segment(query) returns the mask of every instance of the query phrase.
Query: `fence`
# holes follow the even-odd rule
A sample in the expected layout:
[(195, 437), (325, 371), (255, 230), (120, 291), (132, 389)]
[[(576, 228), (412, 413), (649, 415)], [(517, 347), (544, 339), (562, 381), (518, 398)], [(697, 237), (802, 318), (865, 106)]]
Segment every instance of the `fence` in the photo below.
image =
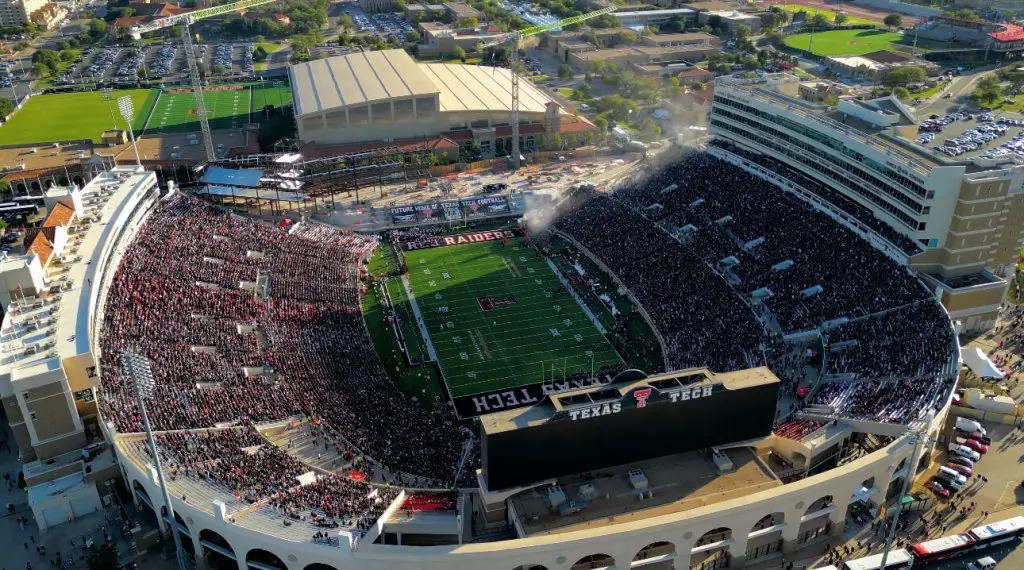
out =
[(1024, 417), (1018, 414), (1001, 414), (993, 412), (988, 412), (971, 408), (962, 407), (954, 405), (950, 407), (950, 413), (958, 416), (1009, 425), (1024, 425)]

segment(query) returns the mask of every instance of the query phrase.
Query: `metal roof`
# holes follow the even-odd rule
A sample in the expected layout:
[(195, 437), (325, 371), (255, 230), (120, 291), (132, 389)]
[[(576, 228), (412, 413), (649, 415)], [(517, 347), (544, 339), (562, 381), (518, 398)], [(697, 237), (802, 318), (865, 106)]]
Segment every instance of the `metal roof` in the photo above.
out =
[[(348, 54), (294, 65), (289, 69), (296, 117), (357, 105), (362, 105), (397, 98), (438, 94), (440, 112), (472, 111), (508, 112), (511, 101), (511, 77), (508, 69), (456, 64), (419, 64), (402, 49)], [(550, 99), (528, 81), (521, 81), (520, 86), (520, 111), (543, 113)]]
[[(439, 107), (441, 111), (509, 111), (511, 103), (511, 75), (509, 69), (457, 64), (420, 64), (420, 67), (439, 89)], [(542, 113), (551, 99), (545, 95), (530, 82), (523, 79), (520, 83), (520, 111)]]
[(302, 63), (292, 66), (289, 71), (294, 97), (296, 116), (300, 116), (341, 107), (403, 97), (429, 95), (438, 93), (438, 89), (420, 69), (419, 65), (402, 49), (362, 52)]

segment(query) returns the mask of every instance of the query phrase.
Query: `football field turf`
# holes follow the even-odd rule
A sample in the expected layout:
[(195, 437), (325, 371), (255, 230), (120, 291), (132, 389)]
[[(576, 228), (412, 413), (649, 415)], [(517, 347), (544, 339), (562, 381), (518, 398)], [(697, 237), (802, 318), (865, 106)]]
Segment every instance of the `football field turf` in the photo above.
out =
[(517, 239), (505, 246), (493, 241), (417, 250), (406, 252), (409, 281), (438, 357), (451, 397), (459, 397), (542, 382), (543, 378), (559, 380), (574, 373), (590, 372), (592, 355), (594, 371), (623, 361), (591, 322), (543, 259), (537, 257), (534, 250), (516, 245)]
[(138, 133), (155, 99), (155, 91), (148, 89), (97, 91), (36, 95), (28, 99), (0, 129), (0, 145), (12, 145), (88, 139), (100, 143), (102, 132), (112, 128), (125, 129), (125, 124), (118, 110), (117, 98), (127, 95), (131, 97), (135, 113), (133, 127)]
[(799, 34), (786, 37), (784, 42), (787, 46), (803, 50), (810, 50), (814, 55), (825, 56), (855, 56), (875, 51), (891, 49), (893, 44), (904, 40), (901, 34), (879, 30), (851, 29)]
[[(186, 91), (171, 93), (164, 91), (157, 102), (156, 107), (146, 127), (148, 133), (198, 132), (200, 127), (196, 113), (193, 93)], [(223, 91), (207, 90), (203, 93), (211, 130), (242, 128), (250, 120), (251, 94), (249, 87), (238, 90)]]

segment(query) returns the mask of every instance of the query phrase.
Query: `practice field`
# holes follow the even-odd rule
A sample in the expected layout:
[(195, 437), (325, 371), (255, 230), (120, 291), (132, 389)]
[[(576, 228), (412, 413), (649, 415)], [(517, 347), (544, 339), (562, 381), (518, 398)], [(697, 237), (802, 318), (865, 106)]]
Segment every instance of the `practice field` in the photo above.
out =
[[(806, 12), (808, 20), (814, 16), (819, 14), (825, 17), (829, 23), (833, 22), (837, 12), (808, 6), (799, 4), (790, 4), (788, 3), (779, 5), (781, 9), (790, 14), (802, 12)], [(856, 16), (847, 13), (847, 18), (843, 25), (877, 25), (881, 24), (881, 20), (872, 20)]]
[(156, 97), (154, 90), (146, 89), (106, 91), (97, 91), (40, 95), (32, 97), (11, 118), (8, 122), (0, 126), (0, 145), (12, 145), (88, 139), (99, 143), (103, 131), (113, 128), (123, 129), (127, 126), (118, 111), (117, 98), (128, 94), (133, 101), (135, 113), (133, 128), (139, 131)]
[[(209, 116), (211, 130), (242, 128), (248, 122), (260, 122), (261, 116), (259, 112), (267, 105), (278, 107), (291, 104), (291, 91), (286, 85), (267, 82), (260, 84), (248, 84), (240, 85), (241, 89), (227, 90), (219, 90), (214, 88), (228, 86), (211, 86), (204, 90), (204, 99)], [(192, 93), (181, 89), (174, 93), (166, 91), (161, 92), (156, 108), (145, 129), (148, 134), (200, 131)]]
[[(155, 109), (145, 129), (147, 133), (163, 133), (200, 131), (193, 94), (184, 87), (174, 93), (165, 91), (161, 93)], [(215, 90), (208, 87), (203, 93), (211, 130), (242, 128), (248, 122), (251, 108), (251, 90), (247, 87), (235, 90)]]
[(449, 391), (453, 398), (539, 383), (545, 378), (556, 380), (574, 373), (590, 373), (592, 357), (594, 370), (623, 362), (570, 295), (544, 260), (537, 258), (533, 250), (518, 245), (518, 239), (512, 239), (505, 247), (497, 240), (405, 252), (411, 287), (436, 351)]
[(900, 42), (903, 38), (901, 34), (877, 30), (858, 30), (840, 30), (802, 34), (786, 37), (784, 41), (787, 46), (811, 52), (815, 55), (824, 56), (847, 56), (860, 55), (880, 50), (891, 49), (892, 44)]

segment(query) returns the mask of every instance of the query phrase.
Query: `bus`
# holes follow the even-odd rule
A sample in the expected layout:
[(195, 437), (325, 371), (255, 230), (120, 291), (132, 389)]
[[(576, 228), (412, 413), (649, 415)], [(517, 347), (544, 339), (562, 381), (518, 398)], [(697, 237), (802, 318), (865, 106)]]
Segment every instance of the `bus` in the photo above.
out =
[(976, 548), (985, 548), (1003, 543), (1024, 536), (1024, 516), (1018, 516), (1016, 517), (991, 523), (981, 526), (973, 528), (968, 531), (974, 538), (976, 542)]
[(843, 570), (906, 570), (912, 568), (915, 561), (913, 555), (905, 549), (890, 550), (884, 569), (881, 565), (883, 554), (881, 553), (847, 561), (843, 565)]
[(957, 557), (974, 548), (976, 541), (970, 533), (964, 533), (942, 537), (923, 542), (912, 544), (909, 550), (918, 562), (927, 563)]

